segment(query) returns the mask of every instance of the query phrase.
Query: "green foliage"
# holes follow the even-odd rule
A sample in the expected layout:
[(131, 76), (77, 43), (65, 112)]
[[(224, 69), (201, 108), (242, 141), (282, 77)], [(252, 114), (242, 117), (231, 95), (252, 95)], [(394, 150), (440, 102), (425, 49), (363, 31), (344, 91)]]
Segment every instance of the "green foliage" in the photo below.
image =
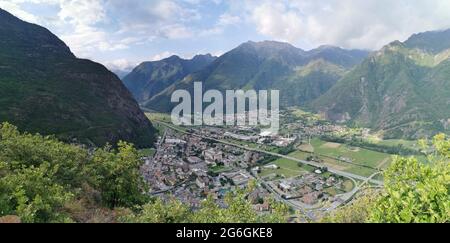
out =
[(60, 211), (66, 203), (72, 199), (73, 194), (65, 191), (64, 187), (58, 184), (53, 181), (56, 171), (52, 170), (48, 163), (44, 163), (37, 167), (32, 166), (28, 168), (19, 169), (12, 172), (8, 171), (8, 164), (4, 162), (0, 163), (0, 169), (5, 176), (0, 177), (0, 215), (16, 214), (21, 218), (22, 222), (32, 223), (37, 222), (63, 222), (70, 221), (70, 218)]
[(348, 205), (345, 206), (326, 216), (319, 221), (325, 223), (364, 223), (368, 222), (368, 219), (370, 214), (370, 210), (374, 205), (378, 198), (378, 194), (374, 191), (369, 191), (364, 194), (356, 199)]
[(139, 214), (132, 214), (122, 217), (121, 221), (129, 223), (191, 223), (192, 216), (192, 212), (190, 211), (189, 207), (174, 199), (169, 202), (165, 202), (160, 199), (156, 199), (154, 202), (143, 205)]
[(130, 144), (123, 142), (119, 142), (117, 152), (111, 152), (111, 148), (107, 147), (102, 149), (95, 150), (92, 160), (88, 167), (89, 173), (94, 180), (94, 185), (101, 191), (104, 202), (111, 208), (118, 207), (131, 207), (145, 203), (149, 199), (144, 195), (148, 190), (145, 182), (142, 177), (138, 168), (143, 164), (139, 156), (139, 152)]
[(421, 163), (414, 157), (407, 158), (397, 157), (388, 169), (384, 172), (384, 188), (381, 193), (373, 192), (367, 193), (350, 204), (325, 217), (322, 222), (346, 223), (351, 222), (398, 223), (450, 223), (450, 140), (445, 135), (439, 134), (433, 140), (433, 147), (429, 147), (423, 150), (432, 151), (428, 157), (428, 164)]
[(7, 161), (9, 171), (15, 171), (24, 168), (37, 167), (46, 162), (50, 168), (54, 173), (53, 178), (60, 184), (69, 187), (74, 187), (78, 186), (86, 179), (83, 175), (82, 169), (84, 165), (88, 163), (88, 153), (83, 149), (77, 146), (70, 146), (58, 141), (53, 138), (40, 136), (41, 135), (22, 134), (11, 124), (5, 123), (0, 126), (0, 161)]
[(398, 222), (405, 223), (416, 222), (439, 223), (450, 222), (450, 148), (449, 150), (450, 141), (443, 135), (437, 135), (433, 141), (436, 152), (429, 156), (429, 164), (423, 164), (419, 162), (414, 158), (397, 158), (384, 174), (385, 180), (385, 189), (383, 194), (374, 207), (370, 217), (370, 221), (375, 222)]
[[(248, 193), (255, 187), (253, 183), (248, 190), (239, 190), (227, 196), (226, 201), (228, 208), (221, 208), (209, 197), (198, 211), (193, 211), (186, 205), (174, 200), (167, 203), (157, 199), (151, 202), (146, 193), (148, 188), (140, 173), (139, 169), (143, 163), (137, 150), (130, 144), (120, 141), (115, 150), (110, 147), (89, 150), (78, 146), (65, 144), (53, 138), (38, 135), (22, 134), (12, 125), (5, 123), (0, 126), (0, 217), (7, 215), (18, 215), (22, 222), (102, 222), (113, 222), (120, 216), (123, 222), (165, 222), (169, 223), (214, 222), (285, 222), (287, 209), (283, 204), (271, 202), (272, 214), (261, 216), (254, 211), (250, 202), (247, 198)], [(137, 214), (131, 213), (128, 209), (138, 210)]]
[(194, 211), (176, 200), (172, 200), (165, 203), (158, 199), (155, 202), (144, 205), (141, 209), (140, 213), (122, 217), (122, 222), (163, 223), (279, 223), (286, 222), (288, 211), (287, 206), (272, 200), (270, 204), (272, 212), (266, 215), (260, 215), (252, 208), (252, 204), (247, 198), (248, 193), (255, 187), (251, 184), (247, 190), (237, 190), (236, 192), (230, 193), (226, 196), (225, 202), (228, 207), (222, 208), (217, 205), (210, 196), (204, 201), (199, 209)]
[(0, 216), (13, 214), (19, 216), (23, 222), (65, 222), (70, 221), (70, 215), (66, 214), (65, 205), (74, 201), (88, 197), (85, 187), (100, 192), (102, 204), (92, 205), (100, 208), (104, 205), (110, 207), (133, 207), (147, 202), (145, 183), (139, 172), (142, 162), (139, 158), (138, 151), (130, 144), (120, 142), (116, 151), (108, 147), (91, 151), (78, 146), (65, 144), (53, 138), (38, 135), (22, 134), (12, 125), (5, 123), (0, 126)]

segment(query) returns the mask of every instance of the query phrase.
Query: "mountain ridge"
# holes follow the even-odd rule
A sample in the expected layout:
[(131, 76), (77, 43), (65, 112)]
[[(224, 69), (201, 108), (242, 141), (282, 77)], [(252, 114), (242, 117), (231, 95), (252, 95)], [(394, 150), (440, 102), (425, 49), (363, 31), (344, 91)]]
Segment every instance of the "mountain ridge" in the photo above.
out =
[(38, 25), (27, 23), (0, 9), (0, 121), (7, 121), (14, 124), (24, 131), (46, 135), (55, 135), (59, 138), (66, 141), (102, 146), (108, 143), (114, 144), (121, 140), (132, 142), (141, 147), (152, 146), (154, 141), (154, 129), (126, 88), (117, 77), (102, 65), (89, 60), (76, 58), (67, 45), (48, 30)]
[[(282, 105), (300, 105), (314, 98), (328, 90), (339, 78), (363, 57), (369, 55), (367, 51), (344, 50), (336, 47), (336, 50), (329, 49), (305, 51), (288, 43), (269, 41), (258, 42), (248, 41), (231, 50), (200, 71), (192, 73), (172, 84), (162, 91), (142, 102), (144, 106), (150, 109), (168, 112), (173, 106), (170, 102), (170, 94), (177, 89), (186, 89), (192, 91), (192, 82), (203, 81), (205, 89), (217, 89), (223, 91), (229, 89), (281, 89)], [(307, 66), (310, 62), (322, 60), (323, 69), (331, 67), (342, 72), (324, 72), (320, 69), (312, 70), (307, 77), (296, 76), (297, 69)], [(337, 50), (337, 57), (332, 55)]]
[(143, 62), (136, 67), (127, 75), (122, 79), (124, 84), (130, 91), (139, 103), (148, 99), (152, 96), (160, 92), (177, 81), (183, 78), (190, 73), (197, 71), (213, 62), (217, 58), (208, 53), (204, 55), (197, 55), (190, 59), (184, 59), (175, 55), (169, 57), (158, 61)]
[[(368, 58), (337, 82), (335, 86), (322, 96), (311, 103), (312, 109), (322, 114), (327, 118), (338, 122), (351, 123), (360, 126), (369, 127), (384, 134), (388, 138), (417, 138), (431, 136), (438, 132), (448, 131), (450, 118), (450, 85), (449, 81), (450, 73), (450, 39), (449, 30), (439, 32), (427, 32), (416, 34), (404, 42), (395, 41), (385, 46), (380, 50), (371, 54)], [(440, 39), (441, 44), (439, 48), (430, 48), (426, 41)], [(439, 33), (443, 34), (438, 38)]]

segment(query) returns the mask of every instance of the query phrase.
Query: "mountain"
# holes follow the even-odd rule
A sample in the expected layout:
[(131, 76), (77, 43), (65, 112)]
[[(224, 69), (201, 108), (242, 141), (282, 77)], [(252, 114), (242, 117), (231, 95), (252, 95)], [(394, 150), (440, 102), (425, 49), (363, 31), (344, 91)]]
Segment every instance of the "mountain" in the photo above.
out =
[(213, 62), (217, 58), (208, 54), (206, 55), (198, 55), (190, 60), (186, 60), (177, 56), (173, 56), (159, 61), (147, 62), (142, 63), (138, 66), (130, 73), (123, 78), (123, 81), (125, 85), (132, 93), (136, 99), (140, 102), (147, 100), (171, 85), (177, 81), (182, 79), (189, 74), (200, 70)]
[(316, 98), (327, 91), (352, 67), (367, 57), (368, 52), (357, 50), (345, 50), (337, 47), (325, 46), (309, 51), (305, 51), (286, 43), (270, 41), (262, 42), (247, 42), (225, 54), (203, 69), (175, 82), (164, 90), (146, 100), (143, 105), (150, 109), (166, 112), (171, 110), (173, 106), (170, 102), (171, 93), (177, 89), (186, 89), (192, 92), (193, 82), (202, 81), (206, 89), (217, 89), (223, 91), (229, 89), (250, 89), (263, 90), (276, 89), (280, 90), (281, 106), (288, 106), (300, 105)]
[(110, 71), (111, 71), (119, 77), (120, 80), (121, 78), (121, 80), (128, 75), (131, 71), (122, 70), (118, 69), (110, 69)]
[(450, 42), (446, 41), (450, 39), (450, 29), (446, 30), (432, 31), (415, 34), (408, 39), (404, 44), (409, 48), (415, 49), (419, 49), (433, 54), (437, 54), (443, 51), (450, 49)]
[(358, 125), (373, 128), (388, 138), (416, 138), (432, 135), (439, 131), (447, 133), (450, 129), (450, 30), (442, 31), (427, 32), (414, 35), (404, 42), (396, 41), (386, 46), (379, 51), (372, 54), (368, 58), (346, 75), (332, 88), (324, 95), (312, 102), (311, 107), (328, 118), (340, 122), (348, 122)]
[(8, 121), (18, 126), (21, 130), (45, 135), (53, 134), (64, 140), (99, 145), (103, 145), (107, 143), (116, 143), (119, 139), (132, 142), (139, 146), (149, 146), (153, 144), (154, 136), (154, 128), (139, 108), (130, 93), (117, 77), (103, 66), (89, 60), (78, 59), (73, 55), (68, 46), (49, 31), (43, 27), (22, 21), (0, 8), (0, 122)]

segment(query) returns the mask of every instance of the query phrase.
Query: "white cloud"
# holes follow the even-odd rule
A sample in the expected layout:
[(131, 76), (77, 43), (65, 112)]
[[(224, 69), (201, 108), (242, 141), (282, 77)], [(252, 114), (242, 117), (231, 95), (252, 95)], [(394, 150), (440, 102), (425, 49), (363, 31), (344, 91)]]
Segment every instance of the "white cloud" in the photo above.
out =
[(210, 53), (212, 54), (210, 55), (217, 57), (218, 57), (222, 56), (225, 52), (226, 51), (218, 50)]
[[(188, 23), (201, 18), (198, 12), (194, 9), (185, 8), (174, 0), (152, 0), (149, 4), (148, 0), (120, 1), (96, 0), (0, 0), (0, 7), (27, 21), (47, 26), (65, 41), (76, 55), (82, 57), (91, 57), (96, 52), (108, 52), (126, 49), (133, 45), (143, 44), (156, 38), (177, 39), (191, 38), (194, 34)], [(58, 9), (55, 15), (46, 19), (38, 17), (24, 10), (26, 5), (30, 3), (48, 5), (54, 5)]]
[[(204, 51), (229, 48), (242, 37), (260, 39), (262, 34), (266, 39), (287, 41), (296, 45), (314, 47), (323, 44), (331, 44), (349, 48), (365, 48), (376, 49), (396, 39), (403, 40), (414, 33), (450, 27), (450, 0), (325, 0), (208, 0), (130, 0), (126, 1), (110, 0), (0, 0), (0, 7), (27, 21), (44, 25), (63, 39), (71, 48), (76, 55), (82, 57), (93, 57), (104, 60), (124, 53), (116, 51), (134, 48), (131, 53), (137, 53), (140, 48), (150, 48), (149, 53), (159, 52), (148, 43), (153, 42), (160, 48), (185, 53), (197, 53), (196, 47), (205, 45)], [(161, 59), (174, 53), (165, 52), (157, 55), (152, 59)], [(233, 43), (226, 47), (218, 46), (212, 43), (220, 39), (220, 43)], [(190, 45), (180, 46), (180, 39), (188, 41)], [(41, 13), (37, 11), (41, 9), (48, 10)], [(33, 11), (36, 4), (41, 5)]]
[(18, 17), (25, 21), (29, 22), (36, 23), (39, 21), (39, 18), (36, 16), (32, 14), (21, 9), (20, 2), (20, 1), (1, 0), (0, 3), (0, 8), (1, 8), (9, 12), (14, 14)]
[(160, 53), (159, 53), (155, 55), (150, 58), (150, 61), (158, 61), (169, 57), (175, 55), (175, 53), (167, 51), (164, 52)]
[(139, 64), (137, 63), (139, 62), (135, 62), (125, 59), (116, 59), (116, 60), (105, 62), (104, 63), (105, 66), (109, 68), (108, 69), (116, 71), (126, 71), (124, 72), (130, 71)]
[(218, 20), (216, 24), (212, 27), (204, 29), (198, 30), (198, 36), (202, 37), (206, 37), (210, 36), (223, 34), (226, 28), (231, 26), (232, 27), (236, 27), (239, 23), (243, 22), (239, 16), (228, 14), (230, 13), (224, 13), (218, 17)]
[(298, 15), (296, 11), (288, 9), (286, 5), (281, 2), (267, 2), (255, 8), (252, 14), (252, 18), (256, 25), (257, 31), (265, 35), (270, 36), (283, 41), (288, 41), (292, 42), (297, 40), (297, 38), (301, 37), (304, 31), (301, 27), (304, 20)]
[(450, 0), (430, 0), (426, 1), (416, 0), (325, 0), (321, 1), (309, 0), (293, 0), (291, 1), (247, 1), (247, 9), (258, 32), (273, 39), (289, 41), (293, 43), (302, 42), (307, 42), (313, 45), (331, 44), (354, 48), (367, 48), (376, 49), (389, 42), (398, 39), (403, 40), (414, 33), (430, 30), (446, 28), (450, 28)]
[(58, 14), (61, 20), (70, 22), (75, 25), (91, 25), (106, 20), (106, 15), (105, 10), (103, 6), (104, 4), (102, 0), (62, 0), (58, 2), (61, 9)]
[(228, 14), (230, 13), (223, 13), (219, 18), (218, 25), (222, 26), (235, 25), (241, 22), (241, 18), (239, 16)]
[(159, 36), (170, 39), (181, 39), (188, 38), (193, 36), (193, 34), (188, 28), (183, 25), (177, 24), (172, 24), (174, 25), (169, 25), (161, 27), (158, 32), (159, 34)]

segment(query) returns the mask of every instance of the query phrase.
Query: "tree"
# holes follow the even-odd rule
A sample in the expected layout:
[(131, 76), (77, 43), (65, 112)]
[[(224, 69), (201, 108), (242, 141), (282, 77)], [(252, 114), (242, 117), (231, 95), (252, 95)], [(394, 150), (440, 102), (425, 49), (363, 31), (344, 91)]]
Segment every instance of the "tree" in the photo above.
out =
[(139, 153), (132, 145), (125, 142), (119, 142), (117, 152), (112, 152), (110, 147), (99, 149), (95, 151), (92, 161), (87, 170), (93, 180), (93, 184), (100, 190), (105, 204), (111, 208), (118, 207), (132, 207), (141, 205), (147, 203), (149, 198), (145, 195), (148, 191), (148, 187), (139, 170), (143, 163), (143, 162), (139, 157)]
[(320, 222), (325, 223), (364, 223), (368, 222), (370, 211), (378, 198), (378, 192), (371, 190), (364, 194), (359, 197), (349, 204), (331, 213), (320, 220)]
[[(130, 144), (120, 142), (116, 151), (108, 147), (100, 149), (91, 150), (75, 145), (65, 144), (51, 137), (21, 133), (12, 124), (2, 123), (0, 129), (0, 216), (13, 215), (19, 216), (22, 222), (63, 222), (70, 221), (70, 211), (84, 211), (88, 213), (90, 209), (95, 208), (91, 211), (103, 211), (104, 204), (111, 208), (118, 207), (126, 207), (133, 208), (148, 202), (146, 185), (139, 171), (142, 162), (135, 148)], [(79, 209), (68, 209), (68, 205), (80, 205)]]
[(48, 163), (49, 168), (53, 171), (54, 180), (65, 187), (73, 187), (80, 186), (86, 179), (82, 170), (84, 165), (88, 163), (89, 156), (86, 150), (78, 146), (74, 146), (62, 143), (51, 137), (46, 137), (19, 132), (16, 127), (8, 123), (3, 123), (0, 127), (0, 160), (7, 162), (7, 166), (11, 172), (24, 168), (37, 167), (44, 163)]
[(7, 173), (8, 167), (7, 163), (1, 162), (0, 169), (5, 176), (0, 177), (0, 215), (5, 215), (14, 214), (20, 217), (23, 222), (29, 223), (64, 222), (70, 221), (70, 217), (61, 211), (65, 203), (69, 202), (72, 198), (73, 194), (65, 191), (64, 187), (54, 182), (51, 178), (55, 175), (56, 171), (51, 169), (51, 167), (48, 163), (44, 163), (37, 167), (32, 166), (28, 168), (21, 169), (13, 173)]
[(123, 222), (159, 223), (248, 223), (277, 223), (286, 222), (288, 211), (288, 207), (282, 203), (278, 203), (271, 199), (270, 205), (273, 212), (266, 215), (259, 215), (253, 208), (251, 203), (247, 197), (250, 191), (254, 189), (255, 184), (250, 184), (247, 189), (239, 189), (226, 195), (226, 207), (222, 208), (214, 202), (213, 197), (207, 197), (198, 210), (192, 210), (187, 206), (178, 201), (173, 199), (165, 203), (159, 199), (152, 203), (147, 204), (143, 206), (138, 214), (132, 214), (122, 218)]
[(432, 223), (439, 223), (450, 222), (450, 141), (442, 134), (435, 137), (433, 141), (433, 153), (428, 156), (428, 163), (420, 163), (417, 158), (403, 158), (397, 157), (384, 174), (385, 182), (385, 188), (382, 195), (371, 212), (370, 217), (370, 222), (415, 223), (423, 222)]
[(189, 207), (174, 199), (170, 200), (169, 202), (165, 202), (160, 199), (156, 199), (154, 202), (143, 205), (139, 214), (132, 214), (128, 215), (121, 218), (121, 221), (127, 223), (192, 223), (192, 213)]
[(387, 223), (417, 223), (421, 222), (430, 223), (450, 223), (450, 141), (445, 135), (441, 134), (435, 137), (432, 142), (432, 146), (426, 146), (426, 142), (422, 141), (423, 147), (423, 151), (430, 151), (425, 163), (420, 161), (414, 157), (407, 158), (399, 157), (395, 157), (393, 162), (390, 166), (384, 173), (384, 187), (380, 194), (376, 193), (370, 193), (356, 200), (350, 205), (342, 207), (330, 215), (328, 215), (321, 221), (326, 222), (364, 222)]

